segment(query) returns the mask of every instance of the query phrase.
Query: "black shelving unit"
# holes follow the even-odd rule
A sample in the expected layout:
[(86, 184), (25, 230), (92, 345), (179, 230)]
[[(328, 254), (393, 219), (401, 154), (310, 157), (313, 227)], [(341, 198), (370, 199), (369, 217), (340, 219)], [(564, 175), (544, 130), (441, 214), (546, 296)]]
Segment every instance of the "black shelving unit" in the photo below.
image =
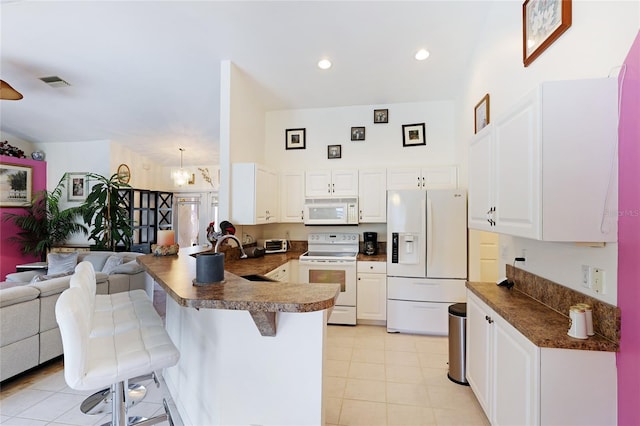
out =
[[(163, 229), (173, 229), (173, 193), (169, 192), (130, 188), (119, 190), (120, 203), (128, 209), (133, 231), (132, 241), (132, 245), (141, 246), (155, 244), (157, 240), (157, 231)], [(124, 246), (124, 242), (118, 242), (118, 246)]]

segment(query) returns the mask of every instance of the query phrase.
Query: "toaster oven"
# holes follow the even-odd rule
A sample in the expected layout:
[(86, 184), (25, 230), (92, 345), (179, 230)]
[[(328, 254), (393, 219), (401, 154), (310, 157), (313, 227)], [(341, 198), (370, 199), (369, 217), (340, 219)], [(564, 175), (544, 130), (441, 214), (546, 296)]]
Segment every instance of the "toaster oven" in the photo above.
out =
[(282, 253), (288, 251), (288, 241), (285, 239), (266, 239), (262, 240), (258, 240), (257, 246), (265, 249), (265, 254), (274, 253)]

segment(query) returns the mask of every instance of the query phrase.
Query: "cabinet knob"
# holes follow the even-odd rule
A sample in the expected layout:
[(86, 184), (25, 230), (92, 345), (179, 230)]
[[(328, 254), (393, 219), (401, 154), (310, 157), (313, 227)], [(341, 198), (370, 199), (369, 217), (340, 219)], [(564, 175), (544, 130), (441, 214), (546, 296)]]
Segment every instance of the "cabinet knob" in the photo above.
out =
[(489, 323), (489, 324), (493, 323), (493, 321), (491, 317), (487, 315), (485, 317), (485, 321), (486, 319)]
[(328, 193), (331, 193), (331, 184), (328, 184)]

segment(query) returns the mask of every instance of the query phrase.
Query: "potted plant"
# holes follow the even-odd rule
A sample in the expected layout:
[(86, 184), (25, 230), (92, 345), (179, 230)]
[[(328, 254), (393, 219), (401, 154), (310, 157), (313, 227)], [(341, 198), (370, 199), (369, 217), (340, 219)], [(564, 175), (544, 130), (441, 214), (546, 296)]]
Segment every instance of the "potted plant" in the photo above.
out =
[(62, 210), (60, 208), (60, 202), (68, 175), (64, 174), (54, 190), (50, 192), (46, 190), (35, 193), (31, 203), (25, 207), (26, 214), (18, 213), (7, 213), (3, 214), (3, 220), (13, 222), (20, 230), (17, 235), (9, 237), (9, 241), (22, 246), (22, 253), (39, 256), (44, 261), (49, 250), (53, 247), (66, 241), (69, 236), (74, 233), (82, 233), (86, 235), (88, 232), (85, 226), (77, 221), (82, 215), (82, 206), (73, 207)]
[(83, 219), (91, 228), (89, 239), (96, 242), (96, 249), (116, 251), (117, 247), (128, 251), (132, 241), (133, 229), (129, 211), (123, 203), (120, 195), (122, 189), (131, 188), (128, 184), (120, 182), (118, 173), (114, 174), (109, 178), (93, 173), (88, 173), (86, 178), (99, 182), (93, 185), (84, 203), (81, 207)]

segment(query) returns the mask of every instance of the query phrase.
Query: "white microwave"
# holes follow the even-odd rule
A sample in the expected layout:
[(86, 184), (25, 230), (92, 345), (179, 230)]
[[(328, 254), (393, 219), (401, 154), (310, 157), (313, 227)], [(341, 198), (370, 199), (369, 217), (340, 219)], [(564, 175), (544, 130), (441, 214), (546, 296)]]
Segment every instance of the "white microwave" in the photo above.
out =
[(357, 225), (359, 217), (358, 212), (358, 202), (357, 198), (349, 198), (345, 199), (306, 199), (304, 207), (304, 225)]

